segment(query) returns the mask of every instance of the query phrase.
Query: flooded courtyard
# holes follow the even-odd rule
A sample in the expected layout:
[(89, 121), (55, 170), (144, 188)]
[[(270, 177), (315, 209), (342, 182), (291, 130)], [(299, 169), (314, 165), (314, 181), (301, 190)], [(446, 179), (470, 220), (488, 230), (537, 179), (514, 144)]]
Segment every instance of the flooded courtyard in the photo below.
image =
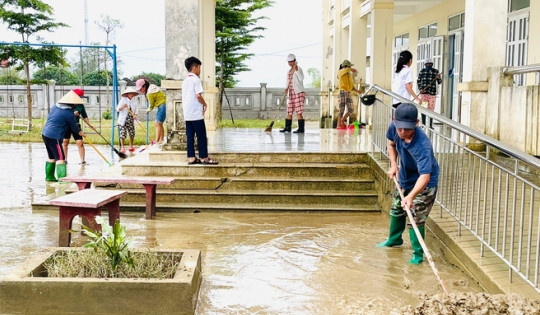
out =
[[(329, 213), (160, 213), (158, 204), (158, 214), (155, 220), (146, 220), (143, 213), (122, 212), (121, 218), (133, 240), (133, 247), (181, 248), (201, 249), (203, 278), (196, 314), (382, 314), (397, 313), (403, 306), (419, 304), (424, 297), (442, 292), (428, 262), (418, 266), (407, 264), (412, 251), (405, 233), (405, 247), (396, 249), (376, 248), (375, 244), (386, 238), (388, 229), (388, 215), (378, 213), (363, 214)], [(0, 254), (0, 278), (38, 250), (57, 245), (58, 227), (58, 213), (54, 211), (32, 211), (31, 204), (61, 193), (70, 185), (44, 182), (44, 166), (46, 154), (43, 144), (0, 143), (0, 159), (4, 168), (0, 180), (3, 188), (0, 193), (0, 228), (3, 232)], [(434, 261), (450, 292), (482, 292), (481, 288), (465, 274), (447, 263), (433, 250)], [(68, 175), (85, 175), (94, 174), (109, 167), (90, 147), (86, 147), (88, 165), (80, 165), (75, 145), (70, 145)], [(108, 146), (97, 146), (112, 163), (119, 163)], [(73, 242), (84, 243), (83, 237), (77, 236)]]

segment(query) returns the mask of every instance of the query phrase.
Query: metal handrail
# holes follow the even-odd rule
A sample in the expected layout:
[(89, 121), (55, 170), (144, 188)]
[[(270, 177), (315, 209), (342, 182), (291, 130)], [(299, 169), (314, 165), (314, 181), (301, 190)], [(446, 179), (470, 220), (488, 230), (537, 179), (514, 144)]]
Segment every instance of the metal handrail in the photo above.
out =
[[(485, 135), (446, 117), (423, 107), (417, 106), (419, 113), (430, 116), (443, 123), (462, 133), (484, 142), (506, 154), (522, 161), (540, 168), (540, 160), (532, 156), (515, 149), (508, 145), (502, 142)], [(377, 85), (373, 85), (369, 90), (375, 89), (402, 102), (412, 103), (412, 101), (408, 100), (401, 96), (385, 89)]]
[(529, 73), (536, 72), (540, 72), (540, 64), (530, 64), (532, 65), (515, 66), (511, 66), (503, 67), (502, 71), (504, 75), (512, 75)]

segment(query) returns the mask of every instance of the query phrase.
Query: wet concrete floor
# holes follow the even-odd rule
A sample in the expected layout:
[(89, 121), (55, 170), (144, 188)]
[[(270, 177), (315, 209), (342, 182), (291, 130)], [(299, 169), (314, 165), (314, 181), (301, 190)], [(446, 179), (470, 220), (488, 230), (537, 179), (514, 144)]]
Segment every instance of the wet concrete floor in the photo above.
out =
[[(181, 248), (201, 249), (203, 281), (196, 314), (390, 314), (407, 305), (417, 305), (424, 296), (442, 292), (428, 262), (418, 266), (408, 265), (411, 251), (407, 236), (403, 249), (374, 248), (376, 243), (387, 238), (388, 218), (387, 214), (255, 213), (159, 213), (155, 220), (146, 220), (143, 213), (122, 213), (121, 219), (134, 239), (133, 247)], [(2, 233), (2, 245), (0, 249), (0, 278), (39, 249), (57, 245), (58, 220), (57, 211), (32, 212), (31, 203), (60, 194), (70, 185), (56, 183), (48, 184), (43, 181), (46, 154), (43, 144), (0, 143), (0, 159), (2, 166), (0, 201), (0, 229)], [(273, 151), (269, 135), (252, 130), (231, 130), (227, 136), (221, 132), (209, 133), (209, 152), (244, 150), (239, 147), (265, 146), (254, 150)], [(333, 130), (304, 134), (304, 151), (348, 150), (359, 153), (366, 144), (361, 134), (338, 134)], [(448, 264), (433, 249), (432, 254), (442, 278), (451, 292), (482, 292), (481, 288), (458, 269)], [(75, 145), (70, 146), (68, 175), (94, 174), (109, 167), (89, 146), (86, 147), (88, 165), (80, 165)], [(275, 130), (272, 135), (277, 151), (299, 145), (296, 135), (283, 136)], [(119, 163), (106, 145), (97, 147), (112, 162)], [(76, 236), (74, 242), (81, 245), (84, 241), (83, 236)], [(241, 141), (237, 148), (234, 141), (219, 140), (234, 138)], [(327, 135), (327, 145), (321, 145)]]

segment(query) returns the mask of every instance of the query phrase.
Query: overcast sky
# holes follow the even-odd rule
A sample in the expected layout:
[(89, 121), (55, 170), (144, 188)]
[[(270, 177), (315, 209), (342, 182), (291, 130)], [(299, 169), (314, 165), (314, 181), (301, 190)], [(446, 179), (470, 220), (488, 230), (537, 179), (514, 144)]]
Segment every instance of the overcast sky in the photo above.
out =
[[(239, 74), (236, 78), (240, 81), (238, 86), (247, 87), (258, 87), (260, 83), (268, 83), (269, 87), (284, 87), (288, 67), (285, 56), (290, 53), (296, 54), (299, 65), (304, 69), (307, 84), (311, 82), (306, 70), (312, 67), (320, 70), (322, 65), (322, 0), (275, 0), (274, 6), (261, 12), (261, 14), (270, 18), (260, 23), (268, 29), (263, 33), (265, 37), (256, 41), (247, 51), (256, 55), (246, 63), (253, 71)], [(101, 20), (101, 15), (107, 15), (120, 21), (124, 26), (116, 32), (113, 42), (117, 47), (117, 55), (122, 63), (120, 67), (121, 77), (128, 77), (139, 74), (144, 71), (165, 74), (165, 43), (164, 0), (87, 0), (88, 24), (88, 42), (105, 44), (105, 33), (97, 28), (95, 22)], [(67, 28), (61, 28), (53, 33), (40, 33), (46, 40), (61, 44), (85, 44), (84, 0), (43, 0), (54, 8), (55, 21), (71, 25)], [(0, 30), (0, 41), (21, 41), (18, 35), (2, 26)], [(78, 55), (78, 49), (71, 49), (70, 55), (73, 59)]]

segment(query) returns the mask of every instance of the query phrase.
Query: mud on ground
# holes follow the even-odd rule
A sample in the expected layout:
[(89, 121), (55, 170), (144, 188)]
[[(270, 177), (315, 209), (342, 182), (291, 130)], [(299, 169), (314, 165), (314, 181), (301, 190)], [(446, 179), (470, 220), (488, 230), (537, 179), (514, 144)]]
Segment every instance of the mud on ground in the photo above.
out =
[(400, 314), (416, 314), (420, 315), (427, 314), (470, 314), (474, 315), (485, 314), (509, 314), (513, 315), (524, 314), (540, 314), (540, 302), (531, 300), (515, 295), (476, 293), (452, 293), (450, 294), (439, 294), (431, 296), (425, 296), (422, 303), (415, 307), (409, 306), (402, 309)]

